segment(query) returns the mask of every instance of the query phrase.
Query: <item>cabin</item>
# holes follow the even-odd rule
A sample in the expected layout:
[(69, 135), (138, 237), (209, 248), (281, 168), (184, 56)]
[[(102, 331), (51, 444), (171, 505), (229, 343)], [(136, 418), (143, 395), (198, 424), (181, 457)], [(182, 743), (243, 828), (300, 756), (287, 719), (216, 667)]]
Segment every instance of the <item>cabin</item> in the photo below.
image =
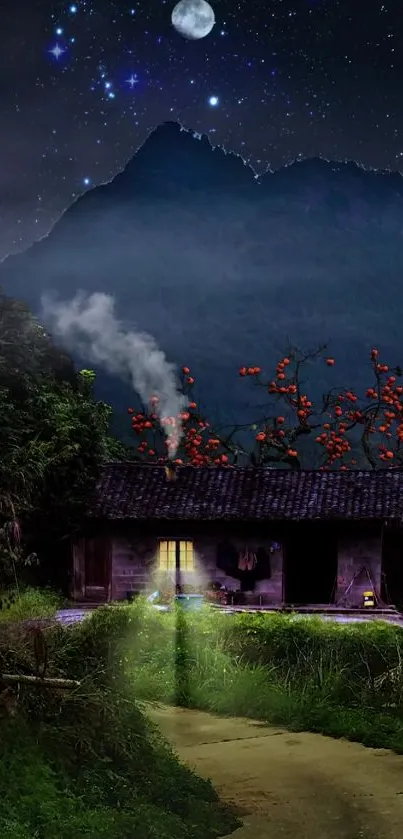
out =
[(150, 593), (167, 583), (200, 593), (213, 585), (225, 586), (234, 603), (247, 603), (267, 607), (317, 605), (361, 609), (365, 592), (373, 591), (377, 605), (401, 605), (403, 601), (403, 469), (389, 469), (374, 471), (299, 471), (270, 469), (258, 467), (179, 467), (171, 474), (165, 467), (134, 462), (115, 462), (104, 465), (93, 496), (89, 501), (85, 527), (72, 546), (71, 596), (76, 601), (98, 603), (114, 600), (130, 599), (138, 593)]

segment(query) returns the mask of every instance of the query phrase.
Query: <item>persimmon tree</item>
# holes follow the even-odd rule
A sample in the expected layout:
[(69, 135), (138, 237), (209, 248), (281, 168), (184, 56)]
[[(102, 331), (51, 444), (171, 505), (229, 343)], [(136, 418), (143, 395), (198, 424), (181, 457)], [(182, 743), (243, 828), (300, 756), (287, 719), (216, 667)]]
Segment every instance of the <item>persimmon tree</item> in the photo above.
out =
[(159, 421), (156, 411), (158, 398), (151, 395), (149, 406), (138, 411), (129, 407), (133, 431), (138, 439), (137, 449), (140, 457), (148, 462), (202, 465), (234, 465), (241, 462), (255, 465), (296, 469), (318, 467), (322, 469), (383, 468), (393, 465), (403, 465), (403, 396), (402, 371), (399, 367), (391, 368), (380, 360), (378, 348), (372, 348), (369, 359), (372, 382), (361, 396), (350, 388), (332, 388), (319, 401), (309, 396), (303, 371), (314, 362), (324, 364), (331, 369), (335, 367), (335, 359), (328, 355), (325, 345), (312, 352), (305, 353), (293, 348), (278, 361), (274, 374), (268, 379), (260, 367), (241, 367), (238, 373), (241, 378), (252, 380), (254, 385), (264, 391), (266, 400), (263, 416), (252, 423), (214, 428), (199, 409), (194, 393), (195, 380), (188, 367), (182, 367), (181, 388), (188, 401), (187, 407), (178, 417), (164, 417)]

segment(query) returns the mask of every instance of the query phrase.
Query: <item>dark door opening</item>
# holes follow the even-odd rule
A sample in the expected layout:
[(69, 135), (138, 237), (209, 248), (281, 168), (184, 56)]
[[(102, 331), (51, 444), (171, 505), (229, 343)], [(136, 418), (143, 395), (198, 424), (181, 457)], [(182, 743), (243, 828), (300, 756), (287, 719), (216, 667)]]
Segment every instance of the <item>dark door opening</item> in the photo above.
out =
[(97, 538), (87, 538), (85, 541), (85, 589), (86, 597), (90, 597), (96, 600), (103, 600), (107, 598), (109, 586), (109, 570), (110, 566), (109, 559), (109, 545), (107, 539)]
[(284, 603), (296, 605), (319, 604), (323, 605), (333, 603), (335, 598), (337, 580), (338, 560), (337, 540), (335, 534), (328, 528), (322, 528), (320, 524), (298, 526), (287, 536), (284, 552)]
[(384, 528), (382, 542), (382, 565), (381, 588), (381, 599), (388, 605), (396, 606), (398, 609), (403, 610), (403, 530), (399, 528)]

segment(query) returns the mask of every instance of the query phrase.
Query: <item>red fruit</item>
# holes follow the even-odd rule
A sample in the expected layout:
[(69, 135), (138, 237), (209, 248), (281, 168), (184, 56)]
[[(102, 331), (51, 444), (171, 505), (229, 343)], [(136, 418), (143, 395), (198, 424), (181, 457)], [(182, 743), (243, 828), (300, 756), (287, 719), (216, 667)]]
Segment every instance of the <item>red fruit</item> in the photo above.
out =
[(329, 366), (333, 366), (335, 364), (335, 360), (332, 358), (327, 358), (326, 360), (326, 364)]

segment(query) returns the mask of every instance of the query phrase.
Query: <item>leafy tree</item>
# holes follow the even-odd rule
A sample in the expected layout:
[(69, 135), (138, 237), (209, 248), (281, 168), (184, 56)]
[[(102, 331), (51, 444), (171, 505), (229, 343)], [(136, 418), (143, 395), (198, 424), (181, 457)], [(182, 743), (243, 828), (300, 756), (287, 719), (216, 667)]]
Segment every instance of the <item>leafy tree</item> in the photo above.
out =
[(75, 533), (80, 526), (88, 495), (93, 487), (102, 461), (125, 457), (125, 447), (112, 438), (109, 432), (111, 408), (104, 403), (95, 401), (93, 393), (95, 374), (87, 370), (76, 373), (73, 363), (65, 352), (53, 344), (52, 339), (24, 305), (0, 293), (0, 584), (8, 581), (20, 564), (31, 564), (46, 555), (52, 555), (53, 564), (57, 565), (62, 542)]
[(167, 463), (170, 459), (176, 464), (189, 463), (195, 466), (208, 465), (233, 465), (239, 462), (274, 468), (314, 468), (329, 469), (366, 468), (374, 469), (403, 464), (403, 388), (401, 367), (391, 368), (379, 360), (379, 350), (373, 347), (370, 354), (372, 382), (364, 394), (359, 397), (351, 387), (333, 388), (318, 401), (309, 396), (304, 371), (315, 363), (325, 363), (331, 370), (335, 365), (335, 359), (330, 357), (323, 346), (312, 352), (305, 353), (293, 348), (277, 363), (274, 375), (267, 379), (260, 367), (240, 367), (239, 376), (250, 379), (267, 395), (269, 404), (262, 407), (263, 416), (251, 424), (214, 428), (199, 411), (193, 394), (194, 378), (188, 367), (182, 368), (182, 392), (190, 399), (186, 410), (177, 417), (165, 417), (160, 425), (155, 414), (156, 396), (151, 397), (149, 406), (138, 411), (129, 407), (134, 433), (140, 438), (137, 448), (139, 455), (150, 462)]

